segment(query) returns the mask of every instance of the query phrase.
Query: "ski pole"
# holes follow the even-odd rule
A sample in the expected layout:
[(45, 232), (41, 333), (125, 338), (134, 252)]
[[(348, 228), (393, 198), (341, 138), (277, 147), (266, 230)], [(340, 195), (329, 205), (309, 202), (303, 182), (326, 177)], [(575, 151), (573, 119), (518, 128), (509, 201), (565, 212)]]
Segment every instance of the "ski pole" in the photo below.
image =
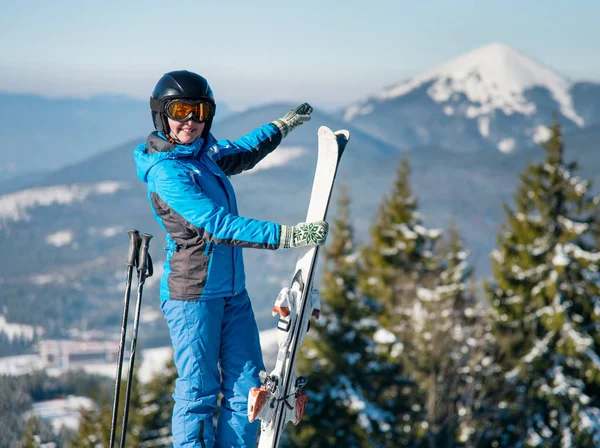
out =
[(145, 233), (141, 235), (141, 242), (139, 251), (138, 266), (138, 283), (136, 305), (133, 328), (133, 332), (131, 344), (131, 352), (129, 362), (128, 374), (126, 388), (121, 440), (120, 445), (121, 448), (125, 447), (127, 425), (130, 401), (131, 386), (133, 375), (138, 329), (139, 322), (143, 288), (146, 277), (148, 266), (148, 253), (150, 240), (153, 236)]
[(117, 367), (114, 394), (114, 398), (112, 414), (110, 439), (109, 448), (113, 448), (115, 440), (121, 379), (127, 325), (131, 286), (134, 267), (137, 263), (140, 241), (140, 236), (138, 230), (129, 230), (129, 251), (127, 261), (127, 271), (125, 291), (121, 332), (118, 354)]

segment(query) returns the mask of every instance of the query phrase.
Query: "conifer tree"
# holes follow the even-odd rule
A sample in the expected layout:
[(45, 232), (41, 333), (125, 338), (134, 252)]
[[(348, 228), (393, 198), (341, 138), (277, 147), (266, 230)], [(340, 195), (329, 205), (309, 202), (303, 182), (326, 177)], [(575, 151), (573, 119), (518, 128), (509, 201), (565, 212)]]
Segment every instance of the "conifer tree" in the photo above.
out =
[[(97, 404), (97, 408), (91, 409), (81, 409), (79, 425), (77, 433), (74, 439), (71, 443), (71, 448), (92, 448), (109, 445), (112, 416), (112, 402), (109, 403), (103, 396), (97, 396), (92, 397)], [(128, 423), (127, 428), (126, 442), (127, 446), (139, 446), (139, 437), (141, 430), (141, 413), (137, 412), (141, 407), (140, 395), (141, 393), (141, 387), (134, 370), (134, 376), (132, 380)], [(116, 444), (120, 442), (126, 380), (123, 380), (121, 386), (121, 399), (119, 404), (116, 437)]]
[(599, 252), (594, 247), (593, 228), (597, 226), (597, 207), (599, 200), (590, 195), (590, 183), (572, 175), (577, 168), (576, 163), (566, 163), (563, 157), (564, 147), (560, 127), (555, 122), (549, 141), (544, 145), (545, 159), (542, 163), (529, 165), (521, 176), (521, 184), (516, 192), (514, 209), (505, 205), (507, 220), (498, 237), (498, 249), (492, 253), (493, 282), (486, 286), (495, 315), (495, 328), (498, 339), (507, 355), (505, 364), (507, 388), (516, 394), (505, 403), (518, 403), (518, 418), (513, 426), (505, 425), (505, 446), (600, 446), (600, 302)]
[(417, 407), (423, 410), (418, 417), (422, 419), (423, 433), (423, 445), (430, 447), (480, 446), (487, 424), (485, 413), (490, 384), (498, 370), (493, 353), (493, 341), (488, 337), (489, 321), (481, 303), (476, 296), (467, 252), (457, 227), (453, 222), (446, 238), (441, 241), (436, 252), (436, 268), (429, 271), (418, 284), (414, 300), (404, 312), (406, 340), (403, 357), (423, 394)]
[(148, 383), (143, 386), (143, 393), (140, 399), (141, 403), (140, 415), (140, 433), (139, 438), (140, 442), (139, 447), (170, 447), (172, 443), (171, 421), (173, 406), (172, 394), (175, 386), (175, 382), (177, 375), (176, 369), (172, 357), (167, 363), (164, 370), (154, 375)]
[[(374, 335), (378, 353), (385, 362), (380, 362), (384, 367), (380, 380), (375, 380), (374, 387), (381, 389), (379, 405), (393, 415), (395, 422), (391, 431), (393, 438), (389, 446), (416, 446), (424, 436), (427, 429), (427, 417), (425, 411), (425, 392), (413, 374), (410, 358), (405, 351), (413, 345), (412, 324), (412, 305), (420, 288), (433, 286), (439, 262), (434, 253), (435, 244), (440, 235), (439, 231), (426, 229), (417, 210), (417, 203), (409, 184), (410, 168), (407, 160), (403, 160), (391, 192), (383, 200), (371, 231), (371, 241), (364, 251), (365, 269), (361, 276), (360, 286), (366, 295), (381, 305), (381, 309), (377, 317), (380, 327)], [(415, 350), (413, 358), (418, 356)]]
[(34, 415), (33, 415), (28, 418), (25, 432), (22, 443), (18, 446), (21, 448), (30, 448), (59, 446), (59, 436), (54, 431), (52, 425), (48, 422)]
[(293, 446), (329, 447), (334, 446), (361, 447), (378, 446), (374, 440), (376, 433), (384, 432), (391, 423), (385, 419), (391, 417), (380, 410), (372, 400), (377, 393), (370, 382), (370, 375), (377, 366), (373, 352), (372, 335), (376, 325), (370, 302), (359, 293), (358, 284), (360, 264), (350, 214), (350, 198), (347, 188), (343, 185), (338, 203), (338, 213), (332, 224), (331, 236), (322, 256), (325, 263), (321, 290), (322, 306), (320, 318), (312, 323), (307, 339), (302, 347), (298, 371), (308, 375), (309, 380), (306, 389), (309, 396), (308, 408), (300, 425), (290, 432), (290, 441)]
[[(418, 291), (415, 306), (420, 307), (429, 324), (426, 333), (415, 331), (416, 341), (422, 340), (419, 358), (426, 361), (424, 371), (417, 375), (425, 379), (424, 388), (427, 393), (426, 405), (428, 421), (427, 439), (430, 447), (445, 447), (462, 446), (471, 448), (489, 446), (495, 446), (498, 434), (494, 425), (495, 413), (494, 403), (504, 396), (504, 391), (498, 387), (497, 377), (501, 369), (499, 362), (500, 354), (491, 329), (491, 318), (488, 308), (478, 296), (472, 270), (468, 261), (469, 253), (464, 246), (464, 242), (454, 220), (439, 248), (440, 257), (439, 276), (432, 291), (423, 288)], [(418, 358), (415, 362), (416, 370), (420, 364)]]
[(19, 448), (35, 448), (39, 446), (41, 441), (39, 435), (39, 418), (35, 416), (31, 416), (27, 421), (26, 429), (23, 438), (22, 442), (19, 444)]
[(418, 285), (431, 269), (435, 268), (435, 259), (433, 255), (434, 244), (441, 234), (437, 231), (430, 231), (424, 228), (418, 211), (418, 204), (410, 186), (410, 167), (407, 160), (403, 159), (391, 192), (384, 197), (374, 224), (371, 230), (371, 241), (364, 253), (367, 268), (362, 286), (371, 296), (384, 305), (387, 312), (380, 317), (385, 324), (388, 317), (393, 319), (393, 312), (397, 307), (412, 303)]
[(469, 352), (470, 332), (472, 324), (465, 310), (467, 303), (473, 304), (474, 298), (469, 296), (468, 283), (470, 271), (457, 229), (452, 227), (449, 238), (440, 254), (438, 274), (431, 287), (423, 286), (419, 287), (409, 314), (413, 318), (407, 322), (413, 333), (412, 341), (406, 352), (406, 356), (411, 361), (413, 373), (426, 393), (425, 409), (427, 420), (427, 440), (430, 447), (455, 447), (458, 428), (458, 413), (456, 408), (459, 401), (462, 383), (459, 368), (465, 366), (465, 360)]

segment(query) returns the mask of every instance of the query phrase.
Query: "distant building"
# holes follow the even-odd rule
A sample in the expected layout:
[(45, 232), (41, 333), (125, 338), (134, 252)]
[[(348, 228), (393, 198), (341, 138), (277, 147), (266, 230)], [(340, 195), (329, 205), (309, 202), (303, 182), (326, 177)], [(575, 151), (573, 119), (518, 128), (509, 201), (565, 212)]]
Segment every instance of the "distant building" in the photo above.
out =
[(66, 340), (41, 340), (38, 345), (39, 349), (39, 356), (42, 363), (46, 367), (54, 367), (63, 369), (67, 369), (81, 365), (96, 363), (109, 363), (116, 362), (118, 349), (118, 343), (115, 341), (88, 341)]

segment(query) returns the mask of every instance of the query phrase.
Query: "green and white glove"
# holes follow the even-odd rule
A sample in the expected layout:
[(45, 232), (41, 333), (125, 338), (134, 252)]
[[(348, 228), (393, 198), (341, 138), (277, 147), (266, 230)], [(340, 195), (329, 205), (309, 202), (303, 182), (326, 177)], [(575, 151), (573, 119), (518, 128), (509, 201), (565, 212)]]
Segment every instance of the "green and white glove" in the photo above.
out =
[(317, 221), (319, 222), (300, 223), (295, 226), (289, 226), (281, 225), (279, 243), (278, 248), (292, 248), (313, 245), (321, 246), (325, 243), (328, 232), (328, 223), (324, 221)]
[(289, 112), (281, 118), (272, 122), (280, 131), (284, 139), (292, 130), (306, 122), (310, 121), (313, 108), (308, 103), (304, 103)]

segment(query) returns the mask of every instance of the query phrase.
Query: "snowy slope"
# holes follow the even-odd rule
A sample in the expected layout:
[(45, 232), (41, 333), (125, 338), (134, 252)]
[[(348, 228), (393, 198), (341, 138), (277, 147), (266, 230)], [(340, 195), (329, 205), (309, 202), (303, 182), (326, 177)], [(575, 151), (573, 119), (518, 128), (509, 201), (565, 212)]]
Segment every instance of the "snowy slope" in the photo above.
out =
[(18, 324), (7, 322), (6, 317), (0, 314), (0, 333), (6, 334), (10, 341), (16, 338), (22, 338), (28, 340), (33, 340), (36, 330), (38, 331), (38, 334), (43, 334), (43, 329), (40, 327), (36, 328), (32, 326), (26, 325)]
[(284, 167), (285, 165), (293, 163), (293, 161), (304, 154), (308, 153), (309, 149), (301, 146), (285, 146), (285, 144), (281, 144), (275, 151), (266, 156), (262, 161), (251, 170), (241, 174), (245, 176), (252, 175), (260, 171), (271, 169), (277, 167)]
[[(353, 104), (343, 111), (344, 120), (359, 125), (366, 121), (365, 128), (372, 131), (369, 119), (377, 119), (389, 128), (389, 120), (382, 119), (382, 115), (394, 115), (394, 109), (401, 108), (411, 109), (424, 119), (409, 124), (415, 128), (414, 137), (407, 132), (400, 134), (380, 129), (379, 135), (390, 141), (400, 137), (399, 145), (416, 146), (424, 144), (444, 144), (444, 132), (436, 132), (436, 126), (450, 134), (462, 129), (467, 136), (473, 130), (481, 140), (503, 152), (509, 152), (528, 143), (539, 143), (549, 136), (544, 126), (551, 124), (553, 112), (559, 112), (562, 120), (572, 127), (581, 127), (585, 125), (585, 121), (575, 108), (572, 93), (573, 84), (567, 79), (529, 57), (503, 44), (495, 43), (474, 50), (424, 73), (384, 89), (363, 101)], [(399, 121), (398, 125), (403, 126), (407, 121)], [(425, 114), (423, 108), (430, 109)]]
[(31, 188), (0, 196), (0, 224), (9, 220), (15, 221), (31, 219), (26, 210), (33, 208), (52, 206), (58, 204), (63, 205), (83, 201), (91, 194), (99, 195), (114, 194), (123, 189), (128, 187), (125, 183), (119, 182), (107, 181), (89, 185), (61, 185), (45, 188)]
[[(173, 357), (173, 349), (169, 346), (141, 350), (137, 354), (135, 367), (137, 376), (141, 382), (146, 383), (150, 381), (154, 375), (158, 374), (164, 370), (166, 363)], [(65, 371), (59, 368), (48, 369), (37, 354), (4, 357), (0, 357), (0, 375), (10, 375), (17, 376), (31, 373), (40, 370), (46, 370), (49, 374), (58, 375)], [(260, 332), (260, 340), (266, 367), (273, 366), (277, 355), (277, 330), (274, 323), (273, 327)], [(114, 378), (116, 367), (115, 363), (94, 362), (96, 363), (78, 364), (72, 367), (76, 370), (81, 369), (91, 374), (101, 375)], [(128, 361), (125, 360), (123, 373), (126, 375)], [(130, 354), (128, 346), (125, 355)]]

